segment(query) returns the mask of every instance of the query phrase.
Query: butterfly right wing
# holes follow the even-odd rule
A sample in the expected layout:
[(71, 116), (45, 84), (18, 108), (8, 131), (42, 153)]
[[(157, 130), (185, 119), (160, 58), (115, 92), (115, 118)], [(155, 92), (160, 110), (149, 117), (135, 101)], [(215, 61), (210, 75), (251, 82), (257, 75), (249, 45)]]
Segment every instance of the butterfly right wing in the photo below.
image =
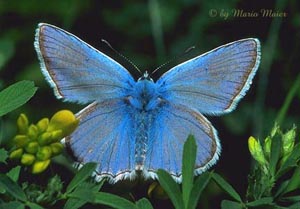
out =
[(94, 101), (102, 102), (107, 99), (120, 98), (127, 94), (128, 89), (132, 89), (132, 85), (134, 85), (134, 80), (127, 70), (117, 62), (94, 48), (72, 34), (52, 25), (42, 23), (37, 27), (34, 45), (40, 61), (42, 72), (53, 89), (57, 98), (63, 98), (68, 101), (88, 104)]
[(237, 105), (241, 98), (245, 95), (251, 84), (259, 65), (261, 56), (260, 49), (260, 44), (259, 40), (253, 38), (249, 38), (236, 41), (219, 47), (201, 55), (189, 60), (174, 67), (163, 75), (157, 82), (160, 91), (165, 99), (173, 103), (184, 105), (188, 107), (192, 107), (204, 114), (218, 115), (231, 112)]
[(98, 103), (93, 103), (78, 113), (77, 116), (80, 121), (78, 128), (69, 136), (65, 138), (65, 142), (72, 151), (78, 162), (82, 165), (88, 162), (96, 162), (97, 166), (96, 170), (97, 178), (109, 177), (110, 182), (114, 183), (122, 179), (133, 179), (135, 176), (135, 142), (133, 124), (132, 118), (128, 112), (130, 112), (129, 108), (122, 100), (116, 99)]

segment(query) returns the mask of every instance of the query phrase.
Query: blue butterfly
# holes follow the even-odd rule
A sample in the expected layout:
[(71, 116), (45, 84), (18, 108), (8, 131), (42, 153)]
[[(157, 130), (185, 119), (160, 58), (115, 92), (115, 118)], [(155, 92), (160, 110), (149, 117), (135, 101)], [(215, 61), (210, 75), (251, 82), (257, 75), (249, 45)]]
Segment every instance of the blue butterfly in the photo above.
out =
[(181, 168), (182, 162), (183, 145), (188, 135), (193, 133), (198, 149), (194, 174), (197, 175), (205, 171), (218, 161), (221, 148), (217, 132), (211, 124), (202, 114), (211, 115), (219, 115), (231, 112), (249, 88), (260, 62), (260, 43), (257, 39), (251, 38), (239, 40), (219, 47), (176, 66), (164, 73), (155, 83), (146, 72), (137, 82), (125, 68), (111, 58), (97, 50), (72, 34), (52, 25), (41, 23), (37, 27), (34, 45), (40, 61), (42, 72), (53, 89), (56, 96), (70, 102), (90, 104), (76, 115), (80, 119), (79, 127), (69, 136), (65, 138), (65, 142), (71, 149), (81, 165), (88, 162), (97, 162), (97, 180), (107, 176), (112, 183), (125, 179), (133, 179), (138, 176), (155, 179), (157, 178), (156, 170), (161, 168), (167, 170), (177, 182), (181, 182), (182, 178)]

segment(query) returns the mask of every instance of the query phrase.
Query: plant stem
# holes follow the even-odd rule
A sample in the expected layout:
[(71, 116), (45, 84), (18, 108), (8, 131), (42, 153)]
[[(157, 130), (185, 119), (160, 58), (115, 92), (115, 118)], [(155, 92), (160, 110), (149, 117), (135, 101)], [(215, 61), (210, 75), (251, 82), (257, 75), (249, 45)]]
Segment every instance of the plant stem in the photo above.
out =
[(296, 79), (293, 84), (293, 85), (289, 91), (288, 94), (285, 99), (284, 103), (281, 108), (277, 116), (275, 121), (280, 125), (283, 121), (291, 103), (294, 97), (299, 90), (300, 86), (300, 73), (299, 73)]
[(151, 22), (152, 29), (152, 33), (154, 40), (156, 51), (157, 58), (157, 62), (160, 63), (164, 60), (165, 60), (165, 50), (163, 38), (163, 32), (162, 28), (161, 15), (158, 1), (156, 0), (149, 0), (148, 9), (149, 7), (149, 14)]

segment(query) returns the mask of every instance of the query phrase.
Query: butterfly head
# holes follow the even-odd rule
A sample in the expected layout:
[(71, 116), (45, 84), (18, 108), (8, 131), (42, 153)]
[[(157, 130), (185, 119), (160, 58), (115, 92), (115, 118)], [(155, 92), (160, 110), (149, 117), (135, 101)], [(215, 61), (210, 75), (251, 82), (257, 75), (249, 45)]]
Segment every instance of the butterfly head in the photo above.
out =
[(145, 71), (143, 75), (137, 80), (139, 81), (144, 80), (148, 80), (153, 82), (153, 79), (152, 79), (147, 71)]

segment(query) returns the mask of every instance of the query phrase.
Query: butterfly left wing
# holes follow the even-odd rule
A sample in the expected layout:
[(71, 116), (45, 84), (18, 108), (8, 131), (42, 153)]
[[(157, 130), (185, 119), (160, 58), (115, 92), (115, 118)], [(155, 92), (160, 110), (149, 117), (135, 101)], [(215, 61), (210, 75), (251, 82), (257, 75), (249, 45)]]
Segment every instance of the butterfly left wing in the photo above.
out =
[(72, 151), (74, 156), (78, 159), (79, 164), (82, 165), (88, 162), (96, 162), (97, 166), (96, 170), (97, 178), (109, 177), (111, 183), (127, 178), (131, 179), (135, 177), (135, 141), (132, 117), (127, 113), (129, 112), (128, 107), (122, 100), (115, 99), (99, 103), (93, 103), (82, 110), (77, 115), (80, 121), (78, 128), (69, 136), (65, 138), (65, 142)]
[(167, 103), (159, 109), (151, 125), (150, 123), (148, 148), (146, 152), (145, 165), (144, 163), (145, 173), (144, 172), (145, 178), (157, 178), (156, 171), (161, 168), (169, 172), (177, 182), (181, 182), (181, 179), (183, 147), (185, 141), (190, 134), (194, 135), (197, 146), (197, 152), (195, 168), (195, 175), (202, 173), (215, 163), (218, 159), (221, 149), (216, 130), (206, 118), (196, 110), (188, 108), (182, 105), (178, 105)]
[(101, 102), (108, 99), (120, 98), (127, 94), (128, 90), (132, 89), (132, 85), (134, 85), (134, 79), (125, 68), (115, 61), (86, 43), (74, 35), (66, 31), (55, 26), (43, 23), (40, 23), (36, 31), (35, 43), (34, 44), (40, 61), (42, 72), (53, 89), (57, 98), (62, 98), (70, 102), (87, 103), (85, 104), (95, 101)]
[(171, 102), (195, 108), (203, 114), (220, 114), (227, 113), (233, 110), (238, 102), (245, 94), (248, 89), (257, 70), (260, 62), (260, 42), (256, 39), (250, 38), (233, 42), (219, 47), (211, 51), (180, 64), (165, 73), (157, 82), (161, 95), (163, 95), (165, 99)]

